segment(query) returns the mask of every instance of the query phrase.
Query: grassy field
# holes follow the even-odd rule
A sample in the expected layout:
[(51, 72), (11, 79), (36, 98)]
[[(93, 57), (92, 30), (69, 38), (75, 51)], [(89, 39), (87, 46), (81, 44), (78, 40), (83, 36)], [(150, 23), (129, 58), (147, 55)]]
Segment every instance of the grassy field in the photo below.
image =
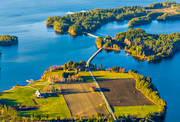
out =
[(30, 106), (34, 106), (35, 105), (33, 101), (32, 100), (33, 95), (35, 92), (35, 90), (31, 88), (27, 87), (22, 87), (18, 86), (20, 87), (15, 87), (12, 89), (8, 91), (1, 93), (0, 94), (1, 103), (11, 106), (22, 105)]
[(64, 95), (60, 95), (56, 97), (50, 97), (43, 99), (44, 98), (36, 99), (36, 101), (38, 104), (39, 108), (37, 110), (27, 111), (21, 111), (20, 114), (21, 116), (25, 116), (29, 117), (33, 114), (43, 117), (41, 116), (48, 116), (46, 115), (50, 116), (47, 118), (52, 119), (56, 119), (57, 117), (66, 118), (70, 118), (71, 116), (71, 115), (65, 100), (63, 96)]
[(92, 72), (96, 79), (113, 79), (126, 78), (133, 78), (127, 73), (118, 73), (114, 72), (102, 71), (94, 71)]
[[(83, 78), (84, 81), (82, 82), (88, 82), (86, 83), (93, 82), (93, 80), (89, 72), (81, 71), (80, 73), (79, 71), (79, 75)], [(46, 74), (46, 78), (47, 78), (50, 76), (61, 76), (62, 75), (64, 71), (63, 70), (59, 70), (61, 71), (49, 72)], [(41, 81), (37, 81), (40, 83), (42, 83), (44, 82), (40, 80)], [(75, 72), (73, 71), (68, 71), (69, 72)], [(45, 79), (47, 80), (49, 79)], [(35, 83), (37, 84), (37, 82)], [(66, 71), (66, 72), (67, 72), (67, 71)]]
[(130, 115), (135, 116), (140, 118), (144, 118), (145, 117), (150, 113), (159, 112), (159, 107), (156, 105), (146, 105), (142, 106), (114, 106), (113, 109), (114, 107), (114, 112), (115, 116), (123, 116)]
[[(45, 116), (49, 115), (49, 119), (58, 118), (56, 117), (66, 118), (70, 118), (71, 116), (70, 112), (63, 96), (63, 95), (56, 96), (56, 97), (40, 98), (39, 99), (34, 96), (36, 90), (32, 88), (24, 86), (18, 86), (20, 87), (15, 87), (12, 89), (8, 91), (1, 93), (0, 94), (0, 102), (6, 105), (11, 106), (25, 105), (26, 106), (37, 106), (38, 108), (37, 110), (19, 111), (19, 115), (29, 117), (33, 115)], [(32, 86), (35, 88), (41, 89), (43, 88), (42, 84), (41, 86), (36, 85), (38, 86)], [(34, 103), (33, 99), (35, 100), (37, 104)]]
[(89, 72), (82, 71), (84, 72), (79, 72), (79, 74), (83, 79), (85, 83), (90, 83), (94, 82), (92, 78), (92, 77)]
[(54, 72), (49, 71), (47, 74), (46, 72), (46, 77), (48, 81), (48, 77), (51, 76), (62, 76), (63, 72), (65, 71), (62, 70), (58, 70), (60, 71), (52, 71)]

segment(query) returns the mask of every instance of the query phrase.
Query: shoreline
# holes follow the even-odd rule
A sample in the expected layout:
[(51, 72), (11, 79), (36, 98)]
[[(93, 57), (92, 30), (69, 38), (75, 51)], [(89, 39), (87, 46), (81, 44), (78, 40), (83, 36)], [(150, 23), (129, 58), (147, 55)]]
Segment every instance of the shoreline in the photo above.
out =
[[(33, 89), (34, 90), (38, 90), (34, 88), (30, 85), (30, 87), (28, 83), (26, 86), (15, 86), (9, 90), (8, 90), (1, 92), (0, 93), (10, 92), (11, 90), (15, 90), (17, 88), (23, 88), (21, 89), (26, 88), (28, 87)], [(131, 72), (129, 73), (130, 72), (126, 73), (128, 72), (125, 73), (113, 72), (111, 73), (123, 74), (127, 74), (131, 77), (136, 81), (136, 83), (137, 84), (137, 82), (139, 82), (139, 81), (136, 80), (138, 79), (135, 79), (136, 75), (142, 76), (139, 74)], [(165, 109), (161, 109), (164, 111), (159, 111), (160, 113), (159, 114), (154, 116), (156, 118), (161, 120), (162, 119), (165, 117), (166, 110), (166, 106)], [(136, 85), (135, 88), (139, 91), (149, 100), (155, 105), (157, 105), (159, 108), (159, 105), (155, 102), (154, 102), (152, 98), (147, 96), (147, 94), (144, 94), (141, 89), (138, 88), (137, 85)], [(35, 84), (34, 86), (38, 85), (36, 86), (43, 85), (48, 85), (46, 84), (37, 84), (35, 83), (39, 81), (44, 81), (43, 79), (39, 79), (38, 81), (33, 81)], [(139, 119), (143, 119), (141, 118), (135, 118), (138, 120)], [(107, 71), (103, 71), (108, 73), (110, 72)], [(102, 72), (100, 71), (95, 71), (98, 72)], [(142, 75), (144, 78), (145, 76)], [(69, 119), (67, 118), (66, 118), (64, 119)], [(47, 80), (46, 82), (48, 82)], [(116, 105), (115, 107), (117, 107)], [(124, 107), (126, 107), (125, 105)]]

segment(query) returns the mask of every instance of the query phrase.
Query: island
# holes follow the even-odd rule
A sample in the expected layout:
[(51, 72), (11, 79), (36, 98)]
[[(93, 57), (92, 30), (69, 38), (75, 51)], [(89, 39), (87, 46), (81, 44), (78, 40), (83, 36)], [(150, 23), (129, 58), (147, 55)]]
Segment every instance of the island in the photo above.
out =
[(139, 74), (132, 70), (126, 71), (124, 68), (116, 66), (109, 69), (105, 69), (101, 64), (99, 67), (95, 64), (90, 64), (88, 68), (85, 61), (76, 62), (70, 61), (65, 64), (61, 66), (50, 66), (44, 73), (40, 79), (36, 81), (28, 80), (28, 85), (24, 86), (18, 85), (15, 86), (11, 89), (0, 93), (0, 120), (11, 121), (71, 121), (112, 121), (115, 119), (119, 121), (146, 121), (150, 120), (157, 121), (163, 121), (165, 117), (166, 111), (166, 103), (160, 96), (156, 87), (152, 83), (150, 78)]
[(53, 27), (55, 32), (62, 34), (63, 33), (68, 33), (73, 36), (76, 36), (84, 34), (91, 32), (93, 32), (100, 28), (101, 26), (110, 22), (116, 21), (120, 22), (126, 20), (130, 20), (128, 24), (129, 28), (130, 27), (138, 26), (151, 23), (152, 20), (165, 21), (169, 21), (180, 20), (180, 4), (170, 1), (165, 1), (167, 2), (156, 3), (146, 6), (148, 7), (134, 6), (117, 8), (107, 9), (94, 9), (90, 11), (82, 12), (78, 12), (76, 13), (63, 16), (56, 16), (48, 17), (46, 21), (46, 25), (49, 27)]
[(9, 46), (14, 45), (18, 43), (18, 37), (11, 35), (1, 35), (0, 38), (0, 46)]
[(99, 48), (103, 47), (104, 49), (113, 50), (124, 50), (131, 55), (136, 58), (143, 61), (154, 61), (173, 56), (180, 48), (180, 33), (173, 33), (165, 35), (166, 34), (150, 34), (145, 32), (145, 30), (139, 28), (137, 29), (129, 29), (129, 30), (125, 32), (121, 32), (115, 35), (115, 38), (108, 36), (103, 39), (102, 37), (98, 37), (96, 41), (96, 45), (98, 49)]

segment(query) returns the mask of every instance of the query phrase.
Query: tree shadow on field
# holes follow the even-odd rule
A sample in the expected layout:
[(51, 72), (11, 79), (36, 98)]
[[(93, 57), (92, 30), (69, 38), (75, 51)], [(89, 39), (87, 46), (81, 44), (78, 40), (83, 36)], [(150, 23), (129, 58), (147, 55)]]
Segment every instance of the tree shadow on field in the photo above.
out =
[(85, 93), (89, 93), (91, 91), (82, 91), (74, 89), (62, 89), (62, 94), (66, 95), (69, 94), (74, 94)]
[[(5, 98), (0, 98), (0, 104), (10, 106), (15, 106), (19, 104), (20, 103), (16, 102), (16, 100)], [(0, 92), (0, 97), (4, 95), (6, 95), (6, 96), (12, 92)]]
[(110, 89), (108, 88), (101, 88), (101, 91), (104, 92), (110, 92)]
[(114, 113), (114, 108), (111, 104), (110, 106), (111, 108)]
[(86, 83), (93, 82), (92, 76), (80, 76), (82, 77), (84, 82)]
[(17, 100), (7, 99), (2, 99), (4, 98), (0, 99), (0, 104), (8, 106), (17, 106), (19, 104), (15, 101)]

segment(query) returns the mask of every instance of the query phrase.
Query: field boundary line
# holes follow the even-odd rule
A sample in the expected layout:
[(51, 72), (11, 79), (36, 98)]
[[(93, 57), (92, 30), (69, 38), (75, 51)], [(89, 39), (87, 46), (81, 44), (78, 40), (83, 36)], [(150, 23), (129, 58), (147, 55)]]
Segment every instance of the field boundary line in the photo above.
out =
[(107, 107), (115, 122), (117, 121), (117, 120), (108, 102), (105, 96), (104, 95), (104, 94), (101, 89), (93, 74), (89, 69), (89, 71), (93, 79), (95, 84), (96, 84), (99, 89), (100, 93), (104, 100)]
[(62, 96), (65, 101), (70, 113), (71, 117), (73, 118), (72, 112), (69, 107), (68, 104), (67, 99), (66, 101), (65, 97), (63, 93)]

